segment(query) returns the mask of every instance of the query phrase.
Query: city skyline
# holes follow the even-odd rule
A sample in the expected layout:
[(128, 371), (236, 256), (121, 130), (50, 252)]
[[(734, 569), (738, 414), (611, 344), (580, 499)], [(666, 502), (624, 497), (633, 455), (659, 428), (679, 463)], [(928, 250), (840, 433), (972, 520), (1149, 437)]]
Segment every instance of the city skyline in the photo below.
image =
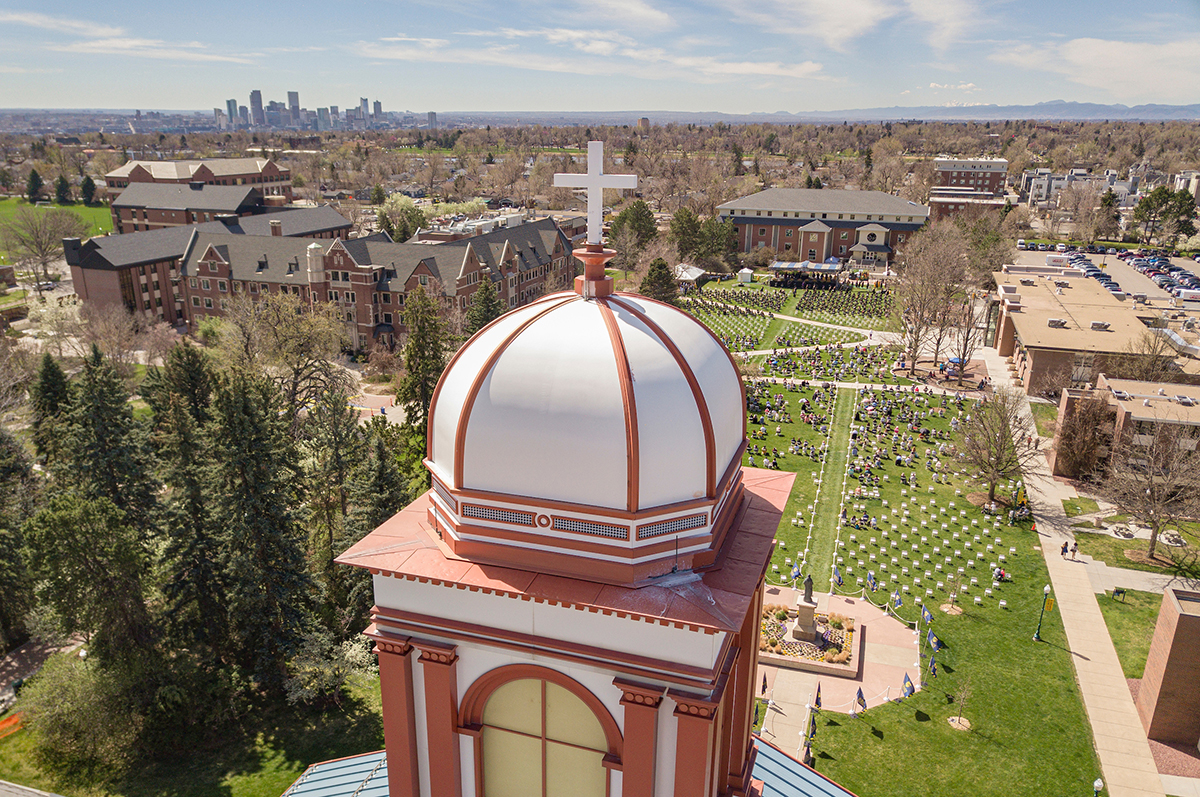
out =
[[(727, 4), (609, 0), (527, 1), (499, 6), (468, 0), (416, 0), (400, 6), (349, 4), (329, 19), (328, 10), (301, 0), (257, 22), (223, 1), (181, 28), (174, 17), (136, 3), (118, 20), (108, 20), (77, 0), (67, 0), (50, 15), (28, 0), (0, 12), (0, 33), (9, 45), (0, 62), (5, 81), (0, 107), (210, 109), (232, 98), (248, 106), (251, 87), (281, 102), (298, 89), (304, 108), (344, 106), (365, 94), (394, 110), (701, 110), (739, 113), (930, 105), (1027, 104), (1056, 100), (1103, 103), (1193, 103), (1200, 99), (1200, 43), (1189, 38), (1200, 22), (1200, 4), (1192, 0), (1169, 0), (1131, 19), (1128, 5), (1114, 2), (1039, 4), (998, 0), (765, 0)], [(137, 77), (133, 80), (80, 80), (80, 74)], [(313, 39), (312, 19), (321, 19), (319, 42)]]

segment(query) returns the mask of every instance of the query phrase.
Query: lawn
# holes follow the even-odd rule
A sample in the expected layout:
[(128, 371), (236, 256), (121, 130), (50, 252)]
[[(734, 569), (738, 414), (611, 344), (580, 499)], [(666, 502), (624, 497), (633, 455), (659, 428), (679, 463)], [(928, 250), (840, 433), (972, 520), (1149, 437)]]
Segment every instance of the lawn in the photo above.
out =
[(866, 336), (852, 331), (818, 326), (763, 316), (747, 316), (699, 307), (691, 303), (685, 303), (684, 308), (713, 331), (732, 351), (745, 351), (759, 349), (769, 349), (779, 346), (811, 346), (862, 341)]
[(1047, 403), (1030, 401), (1030, 406), (1039, 436), (1046, 438), (1053, 438), (1055, 434), (1058, 411), (1057, 405)]
[[(79, 203), (54, 207), (63, 207), (81, 216), (90, 226), (89, 236), (101, 235), (112, 231), (112, 223), (110, 210), (105, 204), (89, 206)], [(10, 197), (0, 199), (0, 223), (14, 216), (19, 207), (29, 207), (29, 203), (22, 199)]]
[(23, 302), (29, 291), (22, 289), (11, 289), (0, 296), (0, 307), (2, 307)]
[[(858, 794), (878, 797), (915, 795), (1032, 795), (1073, 793), (1091, 783), (1100, 772), (1057, 612), (1048, 613), (1042, 628), (1043, 645), (1031, 641), (1048, 575), (1035, 534), (1022, 527), (991, 528), (993, 521), (963, 497), (984, 488), (945, 460), (949, 484), (934, 484), (929, 469), (898, 466), (883, 456), (878, 498), (853, 497), (857, 476), (846, 478), (852, 422), (861, 425), (860, 390), (840, 389), (833, 405), (817, 404), (813, 411), (831, 417), (830, 436), (824, 465), (805, 456), (784, 454), (779, 468), (798, 472), (777, 538), (783, 543), (774, 553), (768, 583), (786, 582), (792, 563), (803, 561), (802, 572), (812, 574), (818, 590), (825, 591), (835, 561), (844, 583), (836, 591), (852, 595), (862, 590), (858, 580), (873, 571), (884, 586), (870, 599), (881, 603), (892, 589), (907, 584), (921, 596), (950, 570), (915, 585), (913, 579), (925, 575), (900, 553), (915, 544), (924, 567), (934, 570), (934, 546), (958, 546), (966, 556), (952, 560), (982, 582), (961, 598), (965, 613), (954, 618), (934, 609), (936, 632), (946, 646), (937, 656), (940, 674), (921, 692), (903, 703), (874, 708), (855, 719), (829, 712), (821, 716), (813, 749), (817, 769)], [(767, 440), (751, 444), (785, 448), (793, 436), (820, 446), (826, 436), (808, 424), (765, 422)], [(991, 584), (986, 571), (1002, 550), (1013, 577), (977, 607), (972, 600)], [(951, 517), (955, 526), (993, 534), (967, 550), (972, 534), (957, 542), (932, 536)], [(952, 730), (945, 720), (957, 713), (955, 694), (969, 681), (971, 692), (964, 715), (974, 724), (969, 733)], [(874, 534), (886, 544), (912, 532), (892, 553), (899, 561), (868, 560), (867, 540)], [(852, 514), (866, 512), (882, 521), (876, 530), (837, 526), (842, 506)], [(958, 407), (948, 400), (944, 417), (928, 410), (922, 425), (948, 433)], [(782, 395), (795, 416), (800, 396), (812, 400), (814, 388), (789, 392), (775, 385), (764, 388), (769, 395)], [(890, 454), (890, 434), (875, 437), (861, 429), (856, 443), (865, 450), (876, 444)], [(911, 621), (920, 613), (909, 592), (898, 614)], [(917, 444), (917, 461), (942, 440)], [(944, 587), (927, 600), (932, 607), (948, 600)], [(989, 543), (996, 546), (982, 561), (969, 557)], [(901, 474), (916, 478), (918, 487), (900, 483)], [(909, 509), (908, 526), (900, 517), (885, 517)], [(883, 533), (894, 521), (899, 529), (886, 538)], [(940, 408), (941, 398), (932, 399), (932, 409)]]
[(1127, 590), (1123, 598), (1114, 599), (1109, 592), (1097, 600), (1107, 625), (1126, 679), (1142, 679), (1145, 665), (1163, 597), (1161, 593)]
[(272, 704), (249, 714), (244, 727), (232, 729), (225, 741), (215, 749), (199, 750), (187, 760), (146, 765), (106, 788), (78, 786), (56, 780), (32, 766), (32, 737), (24, 730), (0, 740), (0, 779), (71, 797), (164, 797), (279, 797), (311, 763), (382, 749), (383, 738), (378, 679), (355, 690), (340, 708), (334, 707), (322, 712), (296, 709), (284, 703)]
[(1084, 514), (1094, 513), (1099, 511), (1099, 506), (1095, 500), (1085, 497), (1080, 497), (1073, 499), (1065, 499), (1062, 501), (1065, 512), (1068, 518), (1075, 517)]
[[(1144, 552), (1148, 549), (1148, 540), (1136, 539), (1128, 540), (1115, 537), (1109, 532), (1090, 532), (1082, 531), (1075, 534), (1080, 553), (1090, 556), (1095, 560), (1102, 561), (1111, 567), (1115, 567), (1159, 573), (1169, 573), (1172, 569), (1134, 561), (1125, 556), (1124, 550), (1138, 550)], [(1167, 548), (1160, 543), (1158, 550), (1162, 551)]]

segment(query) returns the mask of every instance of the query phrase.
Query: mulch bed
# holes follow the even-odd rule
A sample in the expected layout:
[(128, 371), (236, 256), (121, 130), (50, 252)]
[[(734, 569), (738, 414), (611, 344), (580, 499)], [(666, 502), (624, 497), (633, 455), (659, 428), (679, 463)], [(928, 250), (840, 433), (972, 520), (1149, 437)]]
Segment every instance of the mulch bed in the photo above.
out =
[(1129, 560), (1140, 564), (1165, 568), (1169, 568), (1174, 566), (1174, 561), (1169, 558), (1156, 554), (1153, 558), (1147, 555), (1145, 549), (1125, 549), (1124, 554), (1125, 558)]
[[(976, 507), (981, 507), (989, 503), (988, 493), (984, 492), (974, 492), (966, 494), (966, 498), (970, 503)], [(997, 505), (1001, 507), (1009, 507), (1011, 504), (1011, 499), (1000, 493), (998, 488), (997, 494), (994, 500)]]
[[(1200, 753), (1194, 745), (1161, 742), (1149, 739), (1149, 744), (1159, 773), (1165, 775), (1192, 778), (1200, 778)], [(1140, 679), (1127, 679), (1127, 685), (1136, 704), (1140, 685)]]

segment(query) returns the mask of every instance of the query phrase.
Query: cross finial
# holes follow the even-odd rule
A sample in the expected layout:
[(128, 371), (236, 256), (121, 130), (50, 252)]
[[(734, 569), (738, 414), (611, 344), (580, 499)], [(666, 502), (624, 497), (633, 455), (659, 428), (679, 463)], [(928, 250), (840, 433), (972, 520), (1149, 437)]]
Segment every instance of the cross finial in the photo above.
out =
[(600, 244), (603, 225), (603, 188), (630, 189), (637, 187), (637, 175), (610, 175), (604, 173), (603, 141), (591, 141), (588, 145), (588, 170), (586, 174), (555, 174), (554, 185), (559, 187), (586, 188), (588, 215), (587, 244)]

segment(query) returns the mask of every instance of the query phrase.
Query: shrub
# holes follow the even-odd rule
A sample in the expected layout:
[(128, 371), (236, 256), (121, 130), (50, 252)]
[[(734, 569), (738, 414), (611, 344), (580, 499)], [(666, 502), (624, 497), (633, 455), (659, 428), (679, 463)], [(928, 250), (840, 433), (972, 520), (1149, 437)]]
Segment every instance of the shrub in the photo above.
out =
[(834, 659), (837, 654), (835, 650), (830, 649), (830, 650), (825, 651), (823, 658), (825, 662), (829, 663), (833, 663)]
[(781, 621), (786, 621), (788, 618), (788, 613), (787, 609), (781, 608), (775, 613), (775, 618)]
[(208, 347), (215, 346), (219, 341), (223, 322), (219, 317), (209, 316), (200, 320), (198, 326), (198, 332), (201, 342)]

